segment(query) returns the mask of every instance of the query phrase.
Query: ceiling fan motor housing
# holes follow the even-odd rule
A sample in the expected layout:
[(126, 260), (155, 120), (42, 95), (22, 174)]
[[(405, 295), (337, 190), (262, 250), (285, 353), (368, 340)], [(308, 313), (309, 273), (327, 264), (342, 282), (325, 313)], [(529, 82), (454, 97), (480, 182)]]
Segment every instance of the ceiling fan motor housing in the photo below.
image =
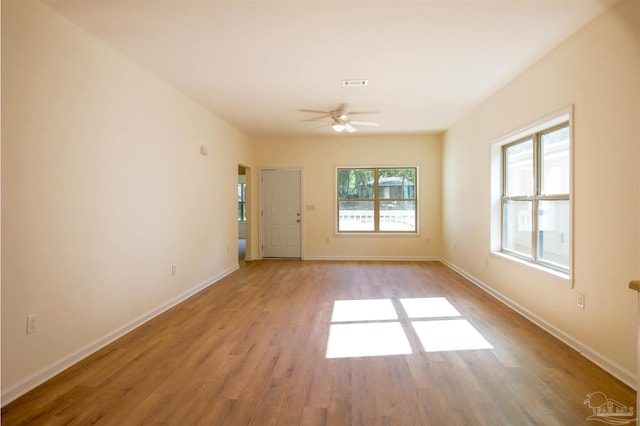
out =
[(330, 114), (333, 120), (337, 122), (344, 123), (348, 121), (348, 112), (343, 109), (338, 109), (340, 110), (335, 110), (330, 112)]

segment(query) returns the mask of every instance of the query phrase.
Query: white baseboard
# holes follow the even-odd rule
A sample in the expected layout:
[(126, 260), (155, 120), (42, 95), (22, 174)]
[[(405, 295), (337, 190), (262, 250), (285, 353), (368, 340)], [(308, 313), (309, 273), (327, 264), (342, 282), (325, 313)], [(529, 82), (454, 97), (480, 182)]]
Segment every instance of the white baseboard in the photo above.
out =
[(36, 373), (25, 380), (10, 387), (2, 390), (1, 400), (3, 406), (11, 402), (85, 358), (94, 353), (143, 324), (201, 291), (238, 269), (238, 264), (228, 269), (172, 299), (97, 340), (44, 369)]
[(483, 290), (501, 302), (513, 309), (521, 315), (569, 346), (594, 363), (620, 380), (633, 389), (637, 390), (637, 378), (635, 374), (627, 370), (596, 351), (590, 348), (578, 340), (549, 323), (500, 293), (473, 276), (469, 274), (455, 265), (443, 259), (439, 259), (443, 264), (458, 273)]
[(385, 256), (306, 256), (302, 259), (307, 260), (339, 261), (397, 261), (401, 262), (416, 261), (437, 261), (441, 260), (437, 257), (407, 257)]

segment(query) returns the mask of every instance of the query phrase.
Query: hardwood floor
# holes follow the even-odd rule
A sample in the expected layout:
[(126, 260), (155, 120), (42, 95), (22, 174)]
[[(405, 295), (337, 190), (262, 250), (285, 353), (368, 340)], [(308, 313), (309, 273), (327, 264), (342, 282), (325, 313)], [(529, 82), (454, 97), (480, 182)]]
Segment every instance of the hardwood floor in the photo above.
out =
[[(593, 411), (583, 403), (589, 393), (599, 391), (627, 406), (634, 405), (636, 392), (438, 262), (351, 262), (271, 260), (249, 262), (241, 269), (127, 335), (2, 409), (2, 425), (278, 425), (567, 425), (595, 424), (587, 419)], [(337, 332), (342, 324), (399, 324), (411, 354), (326, 358), (329, 333)], [(425, 351), (414, 326), (416, 321), (441, 325), (452, 320), (466, 320), (493, 348), (487, 349)], [(331, 321), (335, 300), (388, 299), (398, 318), (374, 321), (365, 313), (346, 322)], [(458, 311), (459, 316), (421, 312), (410, 319), (401, 299), (431, 298)], [(365, 350), (367, 334), (352, 335), (356, 351)], [(369, 338), (381, 341), (382, 335), (372, 334)], [(446, 332), (444, 337), (454, 337), (454, 332)], [(434, 338), (435, 344), (449, 344)], [(381, 350), (394, 351), (387, 344)]]

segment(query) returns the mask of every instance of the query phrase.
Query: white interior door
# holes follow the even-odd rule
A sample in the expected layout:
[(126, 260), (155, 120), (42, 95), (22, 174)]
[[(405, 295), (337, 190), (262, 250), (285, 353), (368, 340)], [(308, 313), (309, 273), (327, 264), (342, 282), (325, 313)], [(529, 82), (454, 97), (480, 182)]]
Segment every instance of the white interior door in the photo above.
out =
[(263, 208), (263, 257), (290, 258), (301, 258), (301, 253), (301, 187), (300, 170), (283, 169), (262, 170)]

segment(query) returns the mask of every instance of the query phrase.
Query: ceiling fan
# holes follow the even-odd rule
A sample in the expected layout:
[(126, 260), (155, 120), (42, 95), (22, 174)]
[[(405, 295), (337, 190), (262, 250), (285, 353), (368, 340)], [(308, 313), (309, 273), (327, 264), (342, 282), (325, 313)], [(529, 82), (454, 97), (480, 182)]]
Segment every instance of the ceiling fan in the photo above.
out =
[(346, 104), (342, 104), (338, 109), (330, 111), (325, 111), (302, 109), (298, 111), (322, 114), (320, 117), (309, 119), (303, 121), (328, 121), (332, 127), (337, 132), (341, 132), (345, 130), (350, 133), (357, 131), (354, 125), (359, 126), (379, 126), (380, 124), (376, 122), (351, 120), (349, 116), (359, 114), (370, 114), (375, 112), (370, 111), (348, 112)]

